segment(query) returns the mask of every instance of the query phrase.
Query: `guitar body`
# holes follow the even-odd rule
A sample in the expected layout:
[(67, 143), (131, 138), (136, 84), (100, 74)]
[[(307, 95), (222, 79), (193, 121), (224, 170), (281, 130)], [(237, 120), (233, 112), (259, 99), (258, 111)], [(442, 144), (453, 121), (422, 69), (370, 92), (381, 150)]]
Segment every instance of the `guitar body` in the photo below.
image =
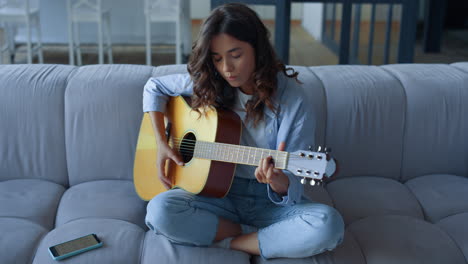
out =
[[(171, 125), (169, 142), (183, 157), (185, 165), (180, 167), (170, 160), (166, 165), (166, 173), (172, 180), (173, 188), (181, 188), (191, 193), (214, 197), (224, 197), (229, 191), (235, 173), (235, 164), (231, 163), (205, 159), (194, 158), (185, 150), (196, 140), (211, 142), (215, 142), (239, 145), (242, 127), (239, 117), (234, 112), (227, 110), (211, 109), (201, 116), (191, 109), (187, 98), (179, 96), (170, 98), (167, 108), (167, 115), (168, 121)], [(157, 146), (149, 114), (144, 114), (139, 134), (134, 163), (134, 183), (136, 191), (142, 200), (150, 200), (156, 195), (167, 190), (159, 179), (156, 164)]]

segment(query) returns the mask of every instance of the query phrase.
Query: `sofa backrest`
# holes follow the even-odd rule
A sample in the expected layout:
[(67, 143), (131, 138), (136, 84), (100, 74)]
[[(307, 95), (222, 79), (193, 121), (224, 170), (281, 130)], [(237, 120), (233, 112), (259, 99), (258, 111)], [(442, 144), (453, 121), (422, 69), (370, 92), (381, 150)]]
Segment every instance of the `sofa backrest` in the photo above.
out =
[(71, 76), (65, 94), (65, 132), (67, 163), (70, 185), (78, 184), (86, 181), (112, 179), (133, 180), (133, 173), (134, 153), (143, 114), (142, 109), (142, 97), (144, 85), (152, 74), (153, 68), (148, 66), (128, 65), (91, 65), (77, 68)]
[[(340, 166), (338, 177), (365, 176), (371, 175), (405, 181), (418, 176), (428, 174), (450, 174), (468, 176), (468, 63), (458, 63), (451, 65), (422, 65), (350, 66), (293, 67), (298, 71), (317, 123), (316, 139), (317, 145), (332, 147), (332, 156), (338, 159)], [(133, 161), (142, 115), (142, 96), (143, 86), (150, 77), (186, 72), (186, 65), (173, 65), (154, 67), (131, 65), (97, 65), (78, 67), (62, 65), (1, 65), (0, 73), (0, 180), (31, 178), (45, 179), (64, 185), (75, 185), (86, 181), (112, 179), (133, 180)]]
[(396, 78), (401, 84), (404, 90), (405, 100), (405, 119), (401, 179), (405, 181), (419, 176), (431, 174), (450, 174), (462, 176), (468, 176), (468, 63), (451, 65), (420, 65), (416, 64), (398, 65), (390, 65), (382, 67)]
[[(395, 78), (379, 67), (373, 66), (347, 66), (310, 67), (311, 73), (316, 76), (322, 83), (326, 100), (322, 103), (326, 111), (326, 125), (320, 128), (324, 130), (326, 145), (332, 149), (331, 155), (337, 159), (339, 166), (339, 172), (338, 177), (361, 176), (367, 176), (371, 175), (397, 179), (399, 178), (402, 150), (404, 119), (404, 94), (400, 84)], [(304, 87), (308, 92), (311, 87)]]
[(64, 95), (69, 74), (73, 71), (74, 67), (53, 65), (1, 65), (0, 70), (0, 180), (21, 179), (43, 179), (64, 185), (68, 185), (68, 177), (66, 161), (64, 115)]

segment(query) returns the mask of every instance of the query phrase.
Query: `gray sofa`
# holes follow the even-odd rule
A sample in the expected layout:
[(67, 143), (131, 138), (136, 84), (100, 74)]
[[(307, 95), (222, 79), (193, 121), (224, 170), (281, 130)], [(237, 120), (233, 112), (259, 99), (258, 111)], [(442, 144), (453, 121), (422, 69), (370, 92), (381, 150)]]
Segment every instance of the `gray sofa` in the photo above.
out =
[(336, 250), (306, 259), (279, 259), (268, 261), (236, 251), (214, 248), (198, 248), (175, 245), (148, 230), (144, 223), (146, 204), (135, 193), (132, 181), (133, 160), (142, 113), (142, 88), (149, 77), (185, 71), (184, 65), (154, 67), (131, 65), (98, 65), (78, 67), (62, 65), (0, 65), (0, 263), (54, 263), (46, 249), (51, 245), (94, 232), (103, 240), (104, 247), (67, 259), (63, 263), (270, 263), (321, 263), (374, 264), (394, 263), (455, 264), (468, 262), (468, 63), (456, 63), (451, 65), (410, 64), (406, 65), (295, 67), (310, 97), (310, 110), (315, 113), (317, 122), (316, 143), (331, 147), (340, 165), (340, 171), (335, 180), (324, 187), (306, 187), (306, 194), (309, 198), (335, 207), (342, 213), (346, 224), (345, 240)]

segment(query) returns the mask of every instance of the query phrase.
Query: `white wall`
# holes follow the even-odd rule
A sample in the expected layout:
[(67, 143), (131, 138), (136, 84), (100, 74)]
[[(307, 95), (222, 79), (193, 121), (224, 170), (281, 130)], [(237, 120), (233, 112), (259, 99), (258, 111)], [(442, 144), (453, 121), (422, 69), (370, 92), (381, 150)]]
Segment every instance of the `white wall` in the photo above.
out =
[(304, 4), (303, 5), (303, 12), (302, 27), (317, 40), (320, 41), (321, 39), (322, 24), (323, 14), (322, 9), (323, 11), (323, 4), (319, 3), (306, 3)]
[[(210, 0), (191, 0), (191, 15), (192, 19), (202, 19), (206, 18), (209, 14), (210, 10)], [(257, 12), (262, 19), (275, 19), (275, 7), (268, 5), (250, 5), (251, 8)], [(294, 20), (300, 20), (302, 17), (302, 3), (293, 3), (291, 9), (291, 18)]]

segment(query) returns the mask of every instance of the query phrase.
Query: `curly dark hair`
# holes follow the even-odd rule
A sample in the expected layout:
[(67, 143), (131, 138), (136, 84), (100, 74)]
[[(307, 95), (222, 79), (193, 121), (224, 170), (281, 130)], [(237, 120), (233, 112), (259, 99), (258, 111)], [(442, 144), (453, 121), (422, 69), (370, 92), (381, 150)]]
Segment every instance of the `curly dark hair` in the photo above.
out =
[(298, 73), (291, 68), (287, 68), (278, 58), (269, 40), (270, 33), (254, 11), (245, 5), (237, 3), (229, 3), (215, 8), (203, 23), (197, 39), (192, 48), (192, 52), (187, 67), (193, 81), (192, 109), (200, 113), (198, 109), (210, 106), (225, 108), (230, 108), (234, 105), (237, 89), (228, 89), (229, 85), (216, 70), (211, 57), (210, 46), (211, 41), (214, 36), (225, 33), (241, 41), (249, 43), (255, 51), (255, 69), (253, 75), (255, 86), (253, 96), (246, 104), (246, 121), (253, 120), (255, 126), (262, 119), (265, 105), (276, 113), (272, 98), (275, 94), (277, 89), (277, 72), (282, 72), (288, 77), (297, 79)]

